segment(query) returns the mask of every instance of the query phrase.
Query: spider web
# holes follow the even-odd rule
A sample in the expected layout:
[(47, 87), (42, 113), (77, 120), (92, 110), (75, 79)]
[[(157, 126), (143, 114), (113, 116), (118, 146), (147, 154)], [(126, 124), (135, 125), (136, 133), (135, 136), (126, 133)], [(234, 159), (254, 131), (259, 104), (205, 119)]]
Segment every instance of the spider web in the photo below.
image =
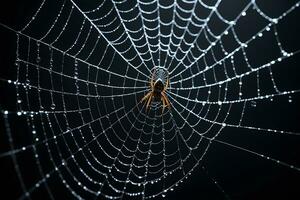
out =
[[(37, 194), (47, 196), (51, 199), (61, 198), (60, 194), (79, 199), (110, 199), (129, 198), (146, 199), (165, 196), (178, 188), (195, 173), (200, 170), (220, 195), (229, 200), (234, 193), (233, 189), (224, 185), (229, 178), (213, 172), (207, 160), (218, 163), (212, 157), (219, 157), (214, 150), (219, 148), (241, 153), (245, 157), (275, 168), (279, 168), (299, 176), (300, 166), (297, 157), (297, 145), (299, 138), (299, 127), (296, 116), (297, 100), (300, 91), (296, 65), (300, 50), (297, 26), (289, 25), (299, 17), (299, 2), (285, 2), (274, 9), (262, 1), (242, 1), (233, 3), (228, 0), (205, 1), (201, 0), (189, 1), (183, 0), (165, 1), (136, 0), (81, 2), (73, 0), (57, 1), (44, 0), (39, 3), (28, 3), (28, 13), (19, 18), (18, 26), (0, 22), (1, 31), (8, 35), (10, 49), (14, 46), (14, 58), (7, 57), (9, 65), (0, 76), (2, 93), (1, 106), (3, 147), (0, 154), (1, 163), (5, 158), (11, 158), (20, 189), (17, 198), (35, 199)], [(161, 102), (153, 102), (148, 112), (140, 100), (149, 90), (150, 71), (155, 67), (162, 67), (169, 72), (170, 86), (166, 93), (171, 103), (171, 109), (162, 110)], [(278, 150), (284, 142), (284, 148)]]

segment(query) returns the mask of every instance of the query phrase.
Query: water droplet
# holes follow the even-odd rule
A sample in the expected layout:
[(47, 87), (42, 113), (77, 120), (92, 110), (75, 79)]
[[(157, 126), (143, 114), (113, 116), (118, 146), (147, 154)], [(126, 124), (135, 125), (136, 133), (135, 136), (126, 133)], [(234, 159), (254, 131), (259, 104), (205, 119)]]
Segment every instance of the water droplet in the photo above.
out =
[(52, 103), (51, 105), (51, 109), (54, 110), (56, 106), (55, 103)]
[(256, 107), (257, 105), (256, 101), (252, 101), (250, 102), (252, 107)]
[(17, 66), (17, 68), (20, 64), (19, 60), (16, 60), (15, 62), (15, 66)]
[(36, 59), (36, 63), (40, 63), (41, 61), (41, 57), (39, 55)]
[(62, 163), (63, 166), (66, 165), (66, 162), (63, 158)]
[(273, 23), (277, 24), (278, 23), (278, 19), (273, 19)]

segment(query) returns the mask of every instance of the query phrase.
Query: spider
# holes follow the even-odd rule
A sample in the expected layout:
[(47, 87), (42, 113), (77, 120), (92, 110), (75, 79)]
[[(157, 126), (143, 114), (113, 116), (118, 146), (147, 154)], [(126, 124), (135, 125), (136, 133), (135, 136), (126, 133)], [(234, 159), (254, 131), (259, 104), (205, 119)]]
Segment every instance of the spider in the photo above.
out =
[(170, 110), (171, 105), (166, 93), (165, 93), (169, 85), (169, 79), (167, 79), (165, 87), (162, 80), (163, 79), (158, 78), (154, 83), (154, 76), (151, 77), (150, 84), (151, 90), (143, 97), (141, 101), (145, 101), (147, 102), (146, 107), (147, 110), (152, 100), (155, 101), (160, 101), (163, 103), (162, 112), (164, 111), (165, 107), (168, 107)]

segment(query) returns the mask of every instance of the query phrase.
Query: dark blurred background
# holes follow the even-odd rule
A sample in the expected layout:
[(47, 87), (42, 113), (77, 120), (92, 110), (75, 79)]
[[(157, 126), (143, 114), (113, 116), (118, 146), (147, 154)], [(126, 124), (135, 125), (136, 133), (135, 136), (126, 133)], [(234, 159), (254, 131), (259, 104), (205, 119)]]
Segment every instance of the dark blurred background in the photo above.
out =
[[(189, 177), (171, 192), (167, 193), (166, 199), (207, 199), (211, 200), (226, 199), (226, 195), (212, 182), (216, 180), (230, 199), (299, 199), (300, 172), (299, 145), (300, 139), (299, 135), (285, 134), (263, 131), (225, 127), (218, 136), (217, 139), (275, 159), (275, 162), (246, 151), (216, 142), (212, 143), (203, 159)], [(2, 113), (0, 119), (0, 154), (11, 150), (7, 125), (13, 138), (14, 149), (19, 149), (23, 146), (32, 144), (31, 128), (32, 124), (28, 117), (15, 115), (18, 110), (16, 86), (6, 80), (15, 80), (17, 75), (17, 69), (15, 65), (16, 53), (16, 34), (13, 30), (20, 30), (31, 18), (40, 4), (40, 0), (21, 1), (11, 0), (0, 3), (0, 80), (0, 109)], [(246, 103), (244, 113), (242, 125), (256, 127), (296, 132), (300, 133), (299, 112), (300, 94), (297, 92), (290, 95), (282, 95), (274, 97), (272, 101), (268, 99), (261, 100)], [(92, 126), (94, 133), (98, 133), (110, 126), (120, 116), (134, 107), (144, 94), (141, 89), (121, 90), (100, 87), (88, 91), (83, 83), (78, 83), (81, 94), (99, 94), (104, 98), (93, 98), (89, 106), (85, 98), (74, 98), (67, 96), (67, 110), (76, 110), (87, 107), (91, 109), (82, 112), (85, 121), (90, 121), (92, 116), (102, 117), (123, 106), (125, 110), (101, 120), (101, 126)], [(130, 66), (126, 68), (127, 63), (117, 55), (112, 65), (108, 70), (122, 75), (124, 74), (142, 81), (123, 81), (127, 78), (110, 77), (109, 73), (95, 70), (91, 66), (88, 72), (85, 67), (79, 68), (79, 77), (86, 80), (89, 73), (89, 78), (95, 82), (105, 84), (111, 83), (120, 86), (148, 86), (148, 78), (138, 74)], [(299, 74), (300, 55), (297, 54), (271, 66), (276, 85), (280, 91), (288, 91), (300, 89)], [(1, 199), (16, 199), (23, 195), (19, 179), (11, 156), (2, 156), (0, 159)], [(283, 48), (288, 52), (300, 50), (299, 8), (292, 12), (276, 25)], [(280, 54), (270, 30), (270, 35), (266, 34), (260, 39), (255, 40), (246, 50), (251, 65), (258, 66)], [(33, 149), (15, 154), (26, 187), (30, 188), (40, 177)], [(46, 2), (46, 9), (37, 17), (39, 21), (23, 33), (38, 39), (47, 30), (55, 18), (61, 5), (61, 1)], [(266, 22), (254, 12), (249, 14), (237, 24), (235, 29), (241, 40), (246, 40), (258, 31)], [(268, 1), (258, 0), (257, 4), (265, 14), (271, 17), (279, 16), (298, 1)], [(233, 19), (249, 1), (236, 1), (224, 0), (219, 7), (220, 13), (227, 19)], [(58, 42), (55, 47), (63, 49), (73, 41), (77, 29), (83, 21), (83, 17), (74, 9), (75, 16), (71, 23), (74, 29), (70, 26), (64, 35), (64, 42)], [(56, 199), (70, 199), (74, 197), (67, 191), (57, 174), (47, 182)], [(64, 124), (64, 115), (57, 115), (61, 127), (54, 125), (53, 130), (60, 133), (69, 128), (75, 127), (82, 124), (80, 116), (75, 114), (68, 114), (70, 125)], [(50, 91), (40, 93), (45, 110), (51, 110), (52, 98), (54, 99), (57, 110), (63, 110), (60, 94), (54, 94), (51, 98)], [(263, 95), (274, 93), (268, 69), (262, 69), (260, 73), (260, 88)], [(41, 73), (40, 87), (60, 90), (60, 75), (53, 75), (53, 85), (50, 84), (49, 75)], [(42, 166), (46, 172), (53, 169), (45, 146), (41, 145), (36, 149), (39, 153)], [(232, 106), (226, 122), (236, 124), (240, 118), (243, 104), (237, 103)], [(24, 103), (22, 110), (40, 111), (36, 89), (31, 89), (29, 93), (30, 99), (30, 108)], [(256, 75), (245, 81), (243, 93), (252, 97), (256, 95)], [(26, 72), (31, 79), (31, 85), (37, 85), (36, 71), (20, 67), (20, 80), (25, 80)], [(47, 131), (46, 136), (50, 136), (50, 128), (46, 125), (46, 130), (41, 126), (41, 121), (47, 122), (47, 118), (33, 117), (37, 132)], [(49, 199), (45, 188), (43, 184), (32, 195), (32, 199)], [(64, 73), (73, 76), (74, 70), (74, 59), (66, 58), (64, 68)], [(49, 52), (45, 45), (41, 45), (42, 64), (49, 67)], [(20, 57), (25, 56), (29, 41), (24, 37), (20, 37)], [(228, 85), (228, 99), (237, 99), (238, 85)], [(95, 1), (76, 1), (80, 8), (85, 9), (94, 7), (99, 4)], [(63, 85), (72, 93), (76, 93), (73, 80), (64, 78)], [(132, 92), (137, 94), (107, 100), (104, 96), (106, 96)], [(236, 66), (241, 67), (245, 65), (242, 55), (235, 56)], [(110, 48), (104, 66), (108, 66), (114, 52)], [(88, 126), (80, 130), (89, 138), (93, 138)], [(56, 63), (61, 63), (61, 54), (54, 53), (53, 58)], [(209, 27), (218, 29), (218, 22), (212, 18)], [(26, 90), (21, 88), (18, 92), (22, 99), (26, 99)], [(95, 64), (100, 60), (96, 55), (90, 58), (89, 62)], [(81, 142), (80, 131), (74, 130), (74, 137)], [(182, 124), (182, 119), (174, 113), (174, 119), (178, 124)], [(133, 120), (139, 112), (141, 105), (129, 118)], [(107, 44), (103, 43), (98, 50), (100, 56)], [(62, 151), (64, 152), (64, 139), (58, 141)], [(276, 160), (288, 163), (289, 167), (277, 164)], [(130, 120), (121, 124), (126, 127), (132, 127)], [(183, 110), (180, 106), (170, 98), (176, 109)], [(9, 110), (8, 120), (4, 119), (4, 110)], [(79, 157), (79, 162), (86, 166), (84, 157)], [(213, 5), (216, 1), (202, 0), (209, 5)], [(208, 113), (207, 118), (211, 120), (216, 113)], [(171, 91), (177, 93), (176, 86), (171, 84)], [(54, 70), (60, 71), (60, 65), (56, 64)], [(97, 32), (92, 31), (92, 37), (97, 38)], [(230, 45), (230, 39), (224, 39), (224, 43)], [(205, 100), (208, 96), (200, 96), (198, 100)], [(85, 57), (89, 52), (83, 52), (79, 56)], [(71, 4), (68, 0), (65, 7), (69, 9)], [(32, 49), (36, 49), (35, 41), (32, 41)], [(55, 125), (55, 120), (51, 114), (50, 119)], [(33, 52), (30, 59), (36, 59)], [(143, 73), (148, 73), (146, 69), (142, 69)], [(177, 98), (178, 102), (184, 103), (181, 99)], [(159, 59), (156, 53), (153, 58)], [(82, 196), (89, 199), (93, 196)], [(298, 169), (292, 169), (290, 165), (294, 166)], [(146, 118), (140, 118), (146, 123)], [(188, 121), (193, 124), (197, 121)], [(184, 129), (181, 134), (186, 134)], [(200, 77), (194, 81), (200, 81)]]

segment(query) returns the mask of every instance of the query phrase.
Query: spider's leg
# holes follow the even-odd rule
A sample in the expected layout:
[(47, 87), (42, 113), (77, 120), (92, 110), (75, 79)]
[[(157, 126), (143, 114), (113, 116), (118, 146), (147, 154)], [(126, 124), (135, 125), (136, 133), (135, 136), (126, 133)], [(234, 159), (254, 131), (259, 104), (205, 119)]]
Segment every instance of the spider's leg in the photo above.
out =
[(167, 105), (169, 109), (171, 108), (171, 104), (167, 95), (166, 94), (166, 99)]
[(152, 92), (150, 92), (150, 95), (147, 102), (146, 108), (147, 110), (152, 100), (152, 95), (153, 97)]
[(150, 91), (140, 100), (142, 101), (147, 100), (151, 94), (151, 91)]
[(162, 112), (163, 114), (164, 110), (166, 103), (165, 105), (165, 100), (163, 96), (162, 94), (161, 99), (163, 105), (162, 106)]
[(166, 85), (167, 86), (165, 86), (163, 91), (166, 91), (169, 86), (169, 82), (170, 82), (168, 78)]
[(165, 93), (161, 93), (161, 94), (165, 101), (165, 104), (168, 106), (169, 110), (171, 106), (168, 98)]
[(147, 104), (146, 109), (148, 108), (148, 102), (150, 98), (151, 100), (151, 96), (152, 92), (150, 90), (141, 100), (140, 102), (147, 101), (147, 102), (146, 106)]

